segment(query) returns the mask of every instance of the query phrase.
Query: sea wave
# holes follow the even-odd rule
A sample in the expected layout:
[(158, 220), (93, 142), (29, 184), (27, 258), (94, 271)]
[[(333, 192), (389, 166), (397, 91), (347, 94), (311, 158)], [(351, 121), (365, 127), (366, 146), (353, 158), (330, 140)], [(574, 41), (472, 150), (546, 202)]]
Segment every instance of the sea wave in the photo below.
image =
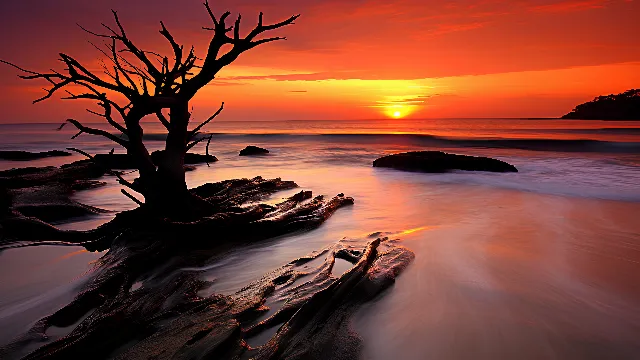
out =
[[(262, 140), (276, 140), (284, 142), (301, 141), (318, 141), (339, 143), (388, 144), (396, 144), (420, 146), (474, 148), (513, 149), (538, 151), (611, 153), (640, 154), (640, 142), (622, 142), (580, 139), (530, 139), (508, 138), (452, 138), (423, 134), (301, 134), (279, 133), (243, 134), (233, 133), (212, 133), (201, 135), (206, 136), (213, 135), (213, 139)], [(145, 140), (160, 141), (166, 139), (166, 134), (152, 133), (145, 135)]]

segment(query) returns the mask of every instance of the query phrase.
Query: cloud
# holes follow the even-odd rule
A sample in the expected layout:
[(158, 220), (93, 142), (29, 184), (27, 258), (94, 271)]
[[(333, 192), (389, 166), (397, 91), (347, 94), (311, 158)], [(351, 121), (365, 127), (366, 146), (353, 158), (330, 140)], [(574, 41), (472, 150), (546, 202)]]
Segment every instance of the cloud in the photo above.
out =
[(606, 0), (570, 0), (568, 1), (563, 1), (549, 4), (533, 6), (529, 7), (529, 11), (540, 12), (568, 12), (603, 8), (608, 1)]
[(437, 94), (421, 95), (395, 96), (389, 96), (386, 100), (382, 100), (376, 101), (374, 105), (367, 106), (373, 108), (386, 108), (402, 106), (403, 107), (405, 106), (414, 107), (423, 105), (427, 100), (438, 97), (449, 96), (455, 96), (451, 94), (443, 94), (435, 93)]
[(215, 80), (209, 83), (208, 86), (241, 86), (252, 85), (251, 83), (235, 81), (230, 81), (227, 79), (218, 79), (220, 80)]
[(382, 105), (405, 104), (420, 104), (425, 102), (425, 100), (436, 95), (416, 95), (418, 96), (404, 97), (398, 97), (394, 99), (391, 100), (377, 101), (377, 103)]
[(305, 90), (291, 90), (288, 92), (293, 93), (306, 93), (309, 91)]
[(485, 26), (491, 22), (486, 21), (484, 22), (458, 23), (442, 24), (436, 25), (434, 29), (428, 30), (422, 33), (419, 37), (432, 36), (442, 35), (456, 32), (467, 31), (481, 28)]
[(286, 74), (249, 75), (247, 76), (238, 76), (220, 77), (219, 80), (230, 81), (248, 81), (263, 80), (286, 81), (312, 81), (335, 80), (361, 79), (358, 76), (358, 72), (352, 71), (344, 72), (336, 71), (334, 72), (322, 72), (308, 73)]

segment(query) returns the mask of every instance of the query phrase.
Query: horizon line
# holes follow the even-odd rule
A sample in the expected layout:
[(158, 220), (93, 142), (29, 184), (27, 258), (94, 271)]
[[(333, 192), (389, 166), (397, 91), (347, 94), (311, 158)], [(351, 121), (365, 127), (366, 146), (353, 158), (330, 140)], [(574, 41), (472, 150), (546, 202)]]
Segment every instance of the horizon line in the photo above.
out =
[[(224, 122), (290, 122), (337, 121), (380, 121), (401, 122), (405, 120), (413, 121), (430, 120), (574, 120), (581, 121), (580, 119), (563, 119), (560, 117), (429, 117), (427, 118), (403, 118), (399, 119), (391, 118), (376, 118), (344, 119), (255, 119), (251, 120), (247, 119), (230, 120), (219, 120), (215, 123)], [(0, 121), (0, 125), (43, 124), (60, 124), (66, 121), (40, 121), (4, 122)], [(97, 120), (84, 120), (83, 123), (89, 123), (93, 124), (98, 123), (107, 123), (104, 121)], [(157, 122), (157, 119), (142, 119), (141, 123), (148, 123)], [(582, 121), (605, 121), (607, 120), (596, 120), (582, 119)], [(631, 122), (635, 120), (627, 120)]]

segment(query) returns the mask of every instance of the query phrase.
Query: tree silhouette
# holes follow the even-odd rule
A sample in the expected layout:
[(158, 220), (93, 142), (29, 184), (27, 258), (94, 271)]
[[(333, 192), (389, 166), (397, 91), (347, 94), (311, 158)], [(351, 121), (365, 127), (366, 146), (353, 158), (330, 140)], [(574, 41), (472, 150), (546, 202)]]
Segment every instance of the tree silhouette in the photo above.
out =
[[(62, 99), (97, 101), (103, 112), (88, 111), (103, 118), (116, 130), (118, 134), (86, 126), (74, 119), (66, 120), (80, 130), (77, 136), (83, 133), (105, 137), (125, 148), (139, 170), (139, 176), (133, 183), (119, 177), (119, 182), (143, 196), (147, 205), (158, 212), (168, 214), (196, 209), (205, 203), (189, 192), (185, 181), (184, 164), (185, 153), (195, 145), (206, 138), (198, 136), (201, 130), (223, 110), (224, 102), (216, 113), (190, 130), (189, 102), (198, 91), (213, 80), (221, 69), (235, 61), (239, 55), (262, 44), (287, 39), (283, 37), (261, 37), (262, 34), (294, 23), (299, 15), (292, 16), (284, 21), (269, 25), (263, 24), (263, 13), (259, 14), (258, 23), (246, 36), (241, 37), (241, 14), (232, 26), (226, 24), (231, 12), (226, 12), (218, 18), (212, 10), (207, 0), (203, 3), (213, 23), (212, 27), (202, 28), (213, 33), (205, 57), (200, 59), (192, 46), (188, 52), (175, 39), (162, 21), (160, 33), (171, 46), (172, 54), (168, 56), (141, 49), (128, 36), (116, 12), (112, 10), (116, 27), (103, 24), (104, 33), (95, 32), (80, 26), (86, 32), (106, 41), (103, 47), (94, 45), (105, 57), (102, 63), (104, 74), (96, 74), (71, 56), (60, 52), (60, 60), (67, 67), (62, 71), (51, 70), (47, 73), (28, 70), (7, 61), (0, 60), (24, 73), (20, 78), (28, 80), (44, 80), (51, 84), (45, 95), (33, 102), (35, 103), (48, 99), (61, 90), (68, 95)], [(155, 115), (168, 131), (164, 151), (160, 160), (154, 163), (143, 141), (143, 129), (140, 122), (147, 115)], [(163, 113), (163, 109), (169, 109), (168, 119)], [(70, 91), (78, 88), (84, 89), (79, 93)], [(125, 195), (132, 196), (124, 190)]]
[(569, 113), (563, 116), (563, 119), (605, 120), (640, 120), (640, 89), (631, 89), (616, 95), (612, 94), (605, 96), (600, 96), (591, 101), (578, 105)]

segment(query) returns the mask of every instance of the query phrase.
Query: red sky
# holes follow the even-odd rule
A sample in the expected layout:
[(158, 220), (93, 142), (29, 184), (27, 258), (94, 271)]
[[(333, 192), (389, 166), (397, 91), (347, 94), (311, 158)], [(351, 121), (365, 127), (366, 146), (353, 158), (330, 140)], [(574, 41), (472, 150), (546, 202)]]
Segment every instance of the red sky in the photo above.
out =
[[(319, 119), (366, 119), (385, 118), (398, 111), (403, 116), (418, 118), (445, 117), (555, 117), (567, 112), (576, 104), (602, 94), (616, 93), (640, 86), (640, 2), (631, 0), (469, 0), (447, 1), (423, 0), (341, 0), (222, 0), (212, 2), (215, 9), (242, 13), (244, 29), (254, 26), (259, 11), (265, 12), (265, 21), (273, 22), (298, 13), (303, 14), (296, 24), (279, 32), (290, 40), (257, 47), (221, 73), (218, 80), (198, 95), (193, 104), (197, 115), (203, 116), (216, 109), (222, 100), (227, 104), (221, 120)], [(129, 34), (141, 47), (169, 51), (158, 32), (160, 19), (164, 21), (180, 43), (204, 51), (209, 34), (202, 29), (211, 22), (199, 0), (127, 0), (97, 1), (75, 0), (24, 0), (0, 3), (0, 57), (40, 71), (58, 66), (57, 53), (64, 50), (98, 70), (98, 53), (86, 40), (94, 40), (75, 25), (98, 29), (101, 21), (111, 23), (109, 8), (117, 9)], [(29, 101), (40, 96), (42, 85), (18, 80), (12, 68), (0, 65), (0, 92), (1, 122), (38, 121), (59, 122), (70, 116), (91, 119), (82, 109), (91, 104), (56, 100), (31, 105)]]

